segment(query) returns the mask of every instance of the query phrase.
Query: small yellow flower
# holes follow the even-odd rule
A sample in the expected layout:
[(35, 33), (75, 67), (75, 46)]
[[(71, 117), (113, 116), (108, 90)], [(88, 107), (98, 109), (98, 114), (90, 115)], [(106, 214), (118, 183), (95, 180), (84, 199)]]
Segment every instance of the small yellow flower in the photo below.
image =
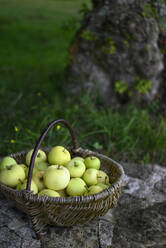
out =
[(12, 143), (15, 143), (15, 141), (16, 140), (12, 139), (11, 138), (10, 143), (14, 144)]
[(39, 92), (38, 91), (37, 96), (41, 96), (41, 93)]
[(57, 125), (56, 129), (58, 130), (62, 127), (60, 125)]
[(14, 131), (17, 132), (18, 132), (18, 127), (16, 126), (14, 126)]

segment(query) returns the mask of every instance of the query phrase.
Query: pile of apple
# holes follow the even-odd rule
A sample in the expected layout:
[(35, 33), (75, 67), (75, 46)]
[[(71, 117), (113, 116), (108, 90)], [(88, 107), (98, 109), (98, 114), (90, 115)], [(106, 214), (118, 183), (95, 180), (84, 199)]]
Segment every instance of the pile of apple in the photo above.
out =
[[(85, 158), (76, 156), (78, 157), (71, 158), (71, 154), (67, 149), (62, 146), (54, 146), (50, 151), (47, 156), (43, 150), (39, 149), (36, 156), (34, 164), (33, 172), (30, 189), (35, 194), (44, 195), (52, 197), (84, 196), (98, 193), (110, 186), (109, 179), (108, 175), (102, 170), (100, 170), (101, 162), (98, 157), (93, 156), (89, 156)], [(15, 188), (17, 190), (21, 190), (26, 189), (28, 173), (31, 158), (33, 151), (33, 149), (26, 153), (25, 164), (18, 164), (14, 158), (8, 156), (3, 158), (0, 164), (0, 182), (5, 185), (9, 187)]]

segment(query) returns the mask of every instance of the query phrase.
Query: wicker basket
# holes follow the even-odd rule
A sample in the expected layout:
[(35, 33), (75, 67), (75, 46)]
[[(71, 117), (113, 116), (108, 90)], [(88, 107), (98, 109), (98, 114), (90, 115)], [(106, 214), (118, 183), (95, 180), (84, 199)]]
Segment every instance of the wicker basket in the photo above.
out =
[[(26, 190), (19, 191), (6, 186), (0, 183), (0, 191), (7, 199), (15, 204), (17, 208), (24, 212), (28, 214), (31, 219), (34, 230), (38, 236), (47, 224), (61, 226), (71, 226), (77, 224), (82, 224), (87, 222), (99, 216), (103, 215), (111, 208), (115, 207), (117, 203), (120, 194), (122, 182), (124, 174), (123, 169), (121, 165), (110, 158), (101, 154), (88, 150), (83, 149), (78, 147), (75, 135), (72, 128), (68, 122), (62, 119), (53, 121), (49, 124), (40, 137), (36, 145), (32, 156), (28, 174), (27, 186)], [(30, 190), (30, 184), (32, 176), (32, 172), (35, 158), (38, 150), (45, 136), (51, 127), (58, 123), (63, 123), (69, 130), (72, 136), (73, 148), (67, 147), (70, 152), (72, 156), (80, 156), (85, 157), (89, 155), (93, 155), (98, 157), (101, 161), (101, 169), (105, 171), (109, 176), (109, 178), (111, 185), (110, 187), (97, 194), (87, 196), (65, 197), (58, 197), (54, 198), (46, 196), (39, 196), (39, 194), (34, 195)], [(15, 154), (11, 154), (12, 157), (16, 159), (17, 163), (25, 163), (25, 156), (27, 152), (23, 151)], [(50, 148), (42, 149), (48, 154)]]

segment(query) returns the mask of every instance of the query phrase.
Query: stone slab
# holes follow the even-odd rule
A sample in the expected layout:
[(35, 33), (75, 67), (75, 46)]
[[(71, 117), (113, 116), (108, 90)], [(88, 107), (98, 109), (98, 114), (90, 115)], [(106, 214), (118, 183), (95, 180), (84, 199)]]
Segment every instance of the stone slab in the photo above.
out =
[(42, 247), (53, 248), (53, 247), (60, 248), (129, 248), (166, 248), (166, 168), (155, 165), (146, 165), (146, 166), (134, 164), (123, 164), (124, 169), (126, 174), (124, 180), (122, 191), (117, 207), (111, 210), (104, 216), (83, 225), (79, 225), (68, 228), (49, 226), (41, 247), (41, 241), (37, 240), (30, 221), (27, 215), (18, 210), (0, 194), (0, 248), (37, 248)]

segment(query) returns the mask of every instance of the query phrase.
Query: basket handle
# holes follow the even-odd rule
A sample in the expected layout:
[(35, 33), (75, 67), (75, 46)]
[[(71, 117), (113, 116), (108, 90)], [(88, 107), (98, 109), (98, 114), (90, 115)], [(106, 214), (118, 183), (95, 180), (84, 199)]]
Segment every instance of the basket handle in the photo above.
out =
[(55, 120), (50, 123), (45, 129), (41, 135), (38, 141), (37, 142), (33, 152), (31, 158), (28, 174), (28, 176), (26, 190), (30, 191), (30, 186), (32, 177), (32, 173), (34, 165), (34, 162), (39, 148), (44, 138), (52, 126), (56, 125), (54, 124), (63, 123), (69, 130), (72, 138), (73, 148), (76, 149), (78, 148), (78, 145), (76, 137), (72, 127), (71, 126), (66, 120), (62, 119), (57, 119), (59, 120)]

